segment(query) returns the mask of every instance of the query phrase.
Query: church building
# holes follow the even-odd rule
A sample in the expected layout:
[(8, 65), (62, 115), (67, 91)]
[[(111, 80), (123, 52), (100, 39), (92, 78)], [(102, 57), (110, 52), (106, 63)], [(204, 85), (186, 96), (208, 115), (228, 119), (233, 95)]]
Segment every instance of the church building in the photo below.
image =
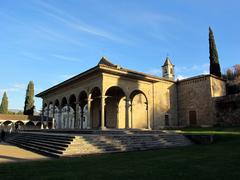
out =
[(45, 119), (54, 118), (54, 127), (58, 129), (123, 129), (127, 128), (148, 129), (159, 129), (169, 127), (202, 126), (211, 126), (216, 124), (215, 98), (226, 95), (225, 81), (218, 77), (208, 74), (175, 81), (174, 66), (169, 58), (166, 59), (162, 68), (162, 77), (155, 76), (127, 69), (112, 63), (103, 56), (98, 64), (94, 67), (82, 73), (48, 89), (35, 96), (42, 98), (43, 102), (43, 109), (42, 113)]

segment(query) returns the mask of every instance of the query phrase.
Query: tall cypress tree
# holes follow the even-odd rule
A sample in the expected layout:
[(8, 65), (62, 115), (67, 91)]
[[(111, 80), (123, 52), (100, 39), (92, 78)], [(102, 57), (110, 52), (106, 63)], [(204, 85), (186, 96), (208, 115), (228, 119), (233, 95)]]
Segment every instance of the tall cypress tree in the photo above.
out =
[(33, 115), (34, 113), (34, 107), (35, 109), (34, 104), (34, 85), (33, 81), (30, 81), (27, 88), (26, 93), (25, 101), (24, 110), (24, 114), (27, 115)]
[(7, 114), (8, 112), (8, 99), (7, 94), (5, 91), (2, 98), (2, 101), (0, 107), (0, 113), (3, 114)]
[(209, 49), (210, 57), (209, 55), (210, 61), (210, 74), (220, 77), (221, 77), (221, 71), (219, 62), (218, 53), (216, 46), (214, 37), (213, 32), (210, 26), (209, 28)]

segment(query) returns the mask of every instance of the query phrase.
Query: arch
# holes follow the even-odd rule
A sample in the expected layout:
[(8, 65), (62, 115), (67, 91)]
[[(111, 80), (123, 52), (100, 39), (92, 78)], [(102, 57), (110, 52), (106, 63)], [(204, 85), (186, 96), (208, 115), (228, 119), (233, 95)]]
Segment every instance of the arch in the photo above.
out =
[(109, 88), (108, 88), (105, 95), (107, 97), (105, 101), (106, 102), (105, 109), (105, 124), (107, 128), (125, 128), (125, 94), (123, 90), (119, 87), (117, 86), (113, 86)]
[(87, 103), (88, 96), (87, 95), (86, 91), (81, 91), (78, 97), (78, 101), (80, 106), (83, 108)]
[(35, 127), (34, 122), (30, 121), (26, 123), (25, 127), (28, 129), (35, 129)]
[(54, 106), (60, 107), (59, 106), (60, 104), (58, 99), (57, 98), (54, 102)]
[(44, 103), (43, 108), (47, 107), (48, 106), (47, 103)]
[(67, 98), (65, 97), (63, 97), (61, 101), (61, 108), (62, 108), (68, 104)]
[(131, 104), (131, 120), (132, 128), (148, 128), (148, 100), (146, 96), (143, 92), (139, 90), (135, 90), (130, 94)]
[(61, 111), (62, 112), (61, 115), (61, 128), (73, 128), (73, 120), (74, 110), (71, 106), (67, 106), (67, 105), (63, 107)]
[(92, 99), (90, 112), (91, 120), (92, 128), (98, 128), (100, 127), (101, 117), (101, 92), (100, 88), (96, 87), (95, 87), (91, 90), (90, 97)]
[(51, 117), (52, 118), (54, 114), (54, 107), (52, 102), (50, 102), (48, 106), (48, 117)]
[(76, 102), (77, 104), (76, 100), (77, 100), (75, 95), (73, 93), (69, 98), (69, 111), (68, 124), (68, 128), (73, 128), (75, 127), (76, 113)]
[(20, 128), (24, 126), (24, 122), (20, 121), (17, 121), (14, 123), (18, 125), (18, 129), (22, 129)]
[(69, 101), (69, 106), (71, 106), (74, 110), (76, 107), (76, 97), (73, 93), (69, 98), (69, 99), (68, 103)]
[(13, 123), (12, 121), (8, 120), (6, 122), (5, 120), (2, 124), (5, 126), (7, 126)]
[(41, 129), (41, 122), (37, 122), (35, 126), (36, 126), (36, 129)]
[(83, 128), (83, 129), (87, 128), (88, 120), (87, 118), (88, 108), (87, 104), (88, 100), (88, 96), (86, 92), (87, 91), (81, 91), (78, 98), (79, 104), (79, 111), (76, 113), (79, 113), (79, 117), (81, 117), (79, 119), (80, 121), (78, 125), (79, 128)]

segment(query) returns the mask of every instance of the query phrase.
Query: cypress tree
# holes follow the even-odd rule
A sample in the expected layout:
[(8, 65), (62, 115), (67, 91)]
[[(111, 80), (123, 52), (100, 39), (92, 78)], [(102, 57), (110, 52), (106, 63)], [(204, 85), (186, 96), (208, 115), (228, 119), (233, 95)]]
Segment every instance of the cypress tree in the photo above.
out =
[(210, 26), (209, 28), (209, 49), (210, 57), (209, 55), (210, 61), (210, 74), (220, 77), (221, 77), (221, 71), (219, 62), (218, 53), (216, 46), (214, 37), (213, 32)]
[(3, 114), (7, 114), (8, 112), (8, 99), (7, 94), (5, 91), (2, 98), (2, 101), (0, 107), (0, 113)]
[(30, 81), (27, 88), (26, 93), (25, 101), (24, 110), (24, 115), (33, 115), (34, 113), (34, 107), (35, 109), (34, 104), (34, 85), (33, 81)]

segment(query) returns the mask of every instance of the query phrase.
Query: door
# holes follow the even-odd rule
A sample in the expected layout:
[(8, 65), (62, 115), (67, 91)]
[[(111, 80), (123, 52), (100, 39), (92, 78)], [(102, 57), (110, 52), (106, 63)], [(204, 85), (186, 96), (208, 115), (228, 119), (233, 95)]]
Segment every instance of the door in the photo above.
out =
[(196, 111), (189, 111), (189, 122), (190, 126), (196, 126), (197, 124), (197, 118)]

